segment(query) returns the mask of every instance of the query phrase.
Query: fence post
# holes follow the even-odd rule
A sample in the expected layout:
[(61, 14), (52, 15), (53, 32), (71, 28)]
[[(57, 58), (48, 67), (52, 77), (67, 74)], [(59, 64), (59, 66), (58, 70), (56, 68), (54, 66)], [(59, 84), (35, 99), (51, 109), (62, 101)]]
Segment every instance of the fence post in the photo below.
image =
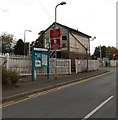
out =
[(6, 56), (6, 68), (8, 71), (9, 67), (9, 53), (7, 53)]
[(75, 61), (75, 69), (77, 75), (78, 71), (77, 72), (78, 68), (77, 70), (78, 66), (78, 63), (77, 65), (78, 60), (76, 58)]
[(69, 60), (69, 74), (71, 74), (71, 60)]
[(36, 81), (36, 69), (34, 69), (34, 78)]

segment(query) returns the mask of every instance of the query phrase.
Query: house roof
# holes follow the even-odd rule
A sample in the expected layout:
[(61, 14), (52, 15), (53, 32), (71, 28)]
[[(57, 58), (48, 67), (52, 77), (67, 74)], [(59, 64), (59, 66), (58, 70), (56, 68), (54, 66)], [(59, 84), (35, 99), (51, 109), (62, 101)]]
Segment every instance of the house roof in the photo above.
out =
[[(74, 32), (84, 36), (88, 38), (90, 38), (92, 37), (88, 35), (79, 31), (74, 29), (61, 24), (56, 22), (57, 25), (64, 27), (64, 28), (69, 30), (70, 32)], [(55, 24), (55, 22), (47, 28), (44, 32), (44, 33), (51, 27)]]

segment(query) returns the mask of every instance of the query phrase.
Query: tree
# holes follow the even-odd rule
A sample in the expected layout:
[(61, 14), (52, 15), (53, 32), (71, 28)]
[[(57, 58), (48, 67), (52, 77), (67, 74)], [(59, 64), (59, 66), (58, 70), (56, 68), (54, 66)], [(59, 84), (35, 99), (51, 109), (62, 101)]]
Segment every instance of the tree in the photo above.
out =
[[(97, 59), (99, 57), (100, 59), (100, 46), (98, 46), (97, 48), (96, 46), (93, 56), (96, 56)], [(106, 49), (108, 49), (104, 46), (101, 46), (101, 50), (102, 58), (106, 56)]]
[(34, 47), (43, 48), (44, 46), (43, 47), (44, 42), (43, 44), (44, 35), (45, 31), (44, 30), (40, 32), (39, 35), (39, 36), (34, 43)]
[[(112, 53), (113, 54), (114, 53), (118, 53), (118, 49), (112, 46), (113, 47), (109, 46), (107, 47), (105, 46), (101, 46), (101, 50), (102, 58), (104, 57), (108, 57), (109, 59), (113, 59)], [(91, 56), (94, 57), (98, 58), (99, 57), (100, 59), (100, 46), (99, 46), (97, 47), (96, 47), (93, 55)]]
[(108, 46), (107, 49), (107, 51), (110, 51), (109, 59), (118, 59), (118, 57), (114, 57), (113, 54), (118, 54), (118, 49), (112, 46), (113, 47)]
[(8, 33), (3, 33), (2, 35), (1, 33), (0, 39), (2, 39), (2, 53), (10, 53), (12, 50), (11, 45), (12, 47), (12, 44), (15, 40), (13, 35)]
[(22, 39), (19, 39), (14, 47), (14, 51), (15, 55), (24, 55), (24, 43)]
[[(14, 47), (14, 54), (19, 55), (25, 55), (23, 54), (27, 55), (29, 48), (29, 43), (25, 43), (25, 44), (24, 43), (22, 39), (19, 39)], [(25, 47), (24, 49), (24, 44), (25, 46)], [(25, 51), (24, 52), (24, 50), (25, 50)]]

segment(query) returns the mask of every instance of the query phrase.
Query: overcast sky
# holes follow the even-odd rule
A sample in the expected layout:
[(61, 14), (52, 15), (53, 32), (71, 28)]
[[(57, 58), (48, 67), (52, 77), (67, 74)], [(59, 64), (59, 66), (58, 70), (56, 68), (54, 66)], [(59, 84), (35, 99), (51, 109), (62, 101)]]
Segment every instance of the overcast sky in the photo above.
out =
[[(72, 28), (77, 29), (80, 31), (93, 37), (95, 36), (97, 38), (93, 41), (91, 41), (91, 52), (93, 53), (95, 47), (100, 45), (111, 46), (116, 46), (116, 1), (118, 0), (62, 0), (66, 2), (66, 5), (60, 6), (57, 9), (57, 22)], [(32, 32), (27, 32), (26, 35), (26, 42), (30, 42), (34, 41), (38, 37), (38, 33), (43, 30), (44, 30), (48, 27), (53, 23), (55, 18), (54, 14), (55, 6), (61, 2), (63, 1), (61, 0), (0, 0), (0, 33), (7, 32), (14, 35), (17, 40), (19, 39), (23, 39), (24, 37), (24, 30), (32, 30)]]

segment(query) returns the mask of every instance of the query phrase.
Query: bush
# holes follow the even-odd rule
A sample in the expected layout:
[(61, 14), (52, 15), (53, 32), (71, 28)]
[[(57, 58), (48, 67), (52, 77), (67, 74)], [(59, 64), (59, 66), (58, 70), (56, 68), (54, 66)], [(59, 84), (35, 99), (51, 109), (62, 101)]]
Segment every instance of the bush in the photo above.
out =
[(17, 83), (20, 78), (19, 74), (17, 72), (10, 70), (6, 70), (4, 67), (2, 70), (2, 84), (5, 85), (12, 85)]

